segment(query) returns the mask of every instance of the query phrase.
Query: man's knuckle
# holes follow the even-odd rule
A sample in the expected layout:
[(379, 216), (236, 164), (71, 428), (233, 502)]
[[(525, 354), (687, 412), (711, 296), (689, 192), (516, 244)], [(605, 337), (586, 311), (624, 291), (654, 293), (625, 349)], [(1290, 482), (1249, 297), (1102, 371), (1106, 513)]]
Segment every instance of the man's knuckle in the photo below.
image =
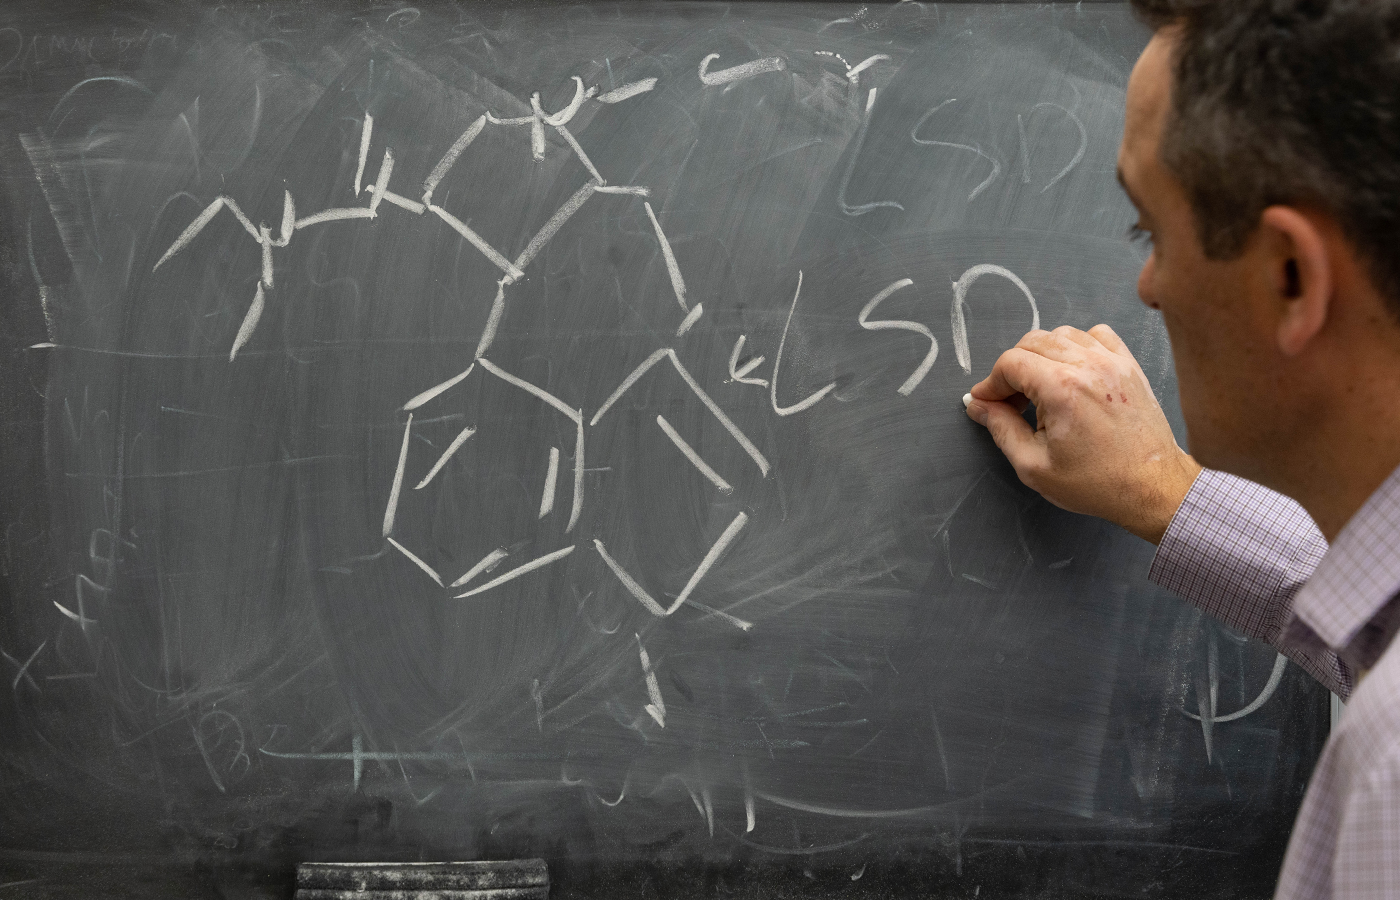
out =
[(1027, 486), (1037, 491), (1041, 491), (1046, 484), (1048, 472), (1044, 461), (1035, 458), (1022, 460), (1016, 467), (1018, 475)]

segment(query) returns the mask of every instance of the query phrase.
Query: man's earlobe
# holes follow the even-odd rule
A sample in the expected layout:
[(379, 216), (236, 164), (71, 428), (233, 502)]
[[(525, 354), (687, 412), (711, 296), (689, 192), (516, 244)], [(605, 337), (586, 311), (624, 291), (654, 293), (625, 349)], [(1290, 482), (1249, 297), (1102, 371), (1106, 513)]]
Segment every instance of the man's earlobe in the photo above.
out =
[(1323, 328), (1328, 314), (1332, 291), (1332, 273), (1323, 236), (1311, 218), (1291, 206), (1276, 206), (1267, 208), (1261, 217), (1261, 226), (1276, 274), (1276, 301), (1279, 307), (1277, 338), (1279, 350), (1287, 356), (1295, 356), (1301, 353)]

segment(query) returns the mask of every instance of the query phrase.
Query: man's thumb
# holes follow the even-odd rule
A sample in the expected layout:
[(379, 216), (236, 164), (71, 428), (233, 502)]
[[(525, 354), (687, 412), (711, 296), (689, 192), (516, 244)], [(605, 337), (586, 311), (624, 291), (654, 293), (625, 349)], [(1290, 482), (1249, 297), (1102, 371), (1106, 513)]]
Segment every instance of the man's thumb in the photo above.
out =
[(1015, 468), (1020, 469), (1021, 464), (1034, 449), (1034, 431), (1018, 411), (1010, 404), (998, 401), (974, 400), (968, 406), (969, 415), (987, 428), (997, 446), (1008, 458)]

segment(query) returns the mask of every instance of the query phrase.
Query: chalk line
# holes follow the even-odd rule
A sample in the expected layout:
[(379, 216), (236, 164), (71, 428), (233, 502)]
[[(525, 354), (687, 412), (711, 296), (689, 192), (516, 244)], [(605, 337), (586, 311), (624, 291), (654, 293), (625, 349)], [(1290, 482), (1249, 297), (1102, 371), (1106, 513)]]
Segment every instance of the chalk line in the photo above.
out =
[(600, 185), (595, 189), (597, 193), (608, 194), (625, 194), (643, 197), (648, 197), (650, 193), (649, 187), (641, 186), (614, 186)]
[(952, 142), (922, 139), (917, 136), (918, 129), (934, 114), (948, 104), (957, 102), (957, 98), (951, 98), (932, 108), (921, 117), (911, 129), (910, 134), (911, 138), (915, 143), (926, 146), (940, 146), (970, 151), (992, 163), (993, 168), (991, 173), (971, 191), (968, 197), (968, 202), (972, 201), (997, 178), (1001, 171), (1001, 165), (999, 161), (983, 151), (977, 146)]
[(354, 182), (355, 196), (360, 195), (362, 188), (362, 180), (367, 159), (373, 126), (373, 116), (366, 112), (363, 120), (357, 167)]
[(413, 553), (392, 537), (388, 536), (386, 539), (405, 556), (433, 579), (440, 587), (444, 586), (442, 580), (438, 573), (419, 557)]
[(763, 355), (751, 359), (739, 369), (732, 372), (736, 379), (748, 383), (757, 384), (763, 386), (767, 386), (767, 380), (761, 379), (749, 379), (745, 377), (766, 359)]
[(7, 654), (4, 655), (18, 666), (18, 671), (12, 683), (12, 690), (17, 690), (21, 680), (26, 680), (35, 691), (41, 690), (28, 671), (30, 667), (47, 645), (47, 639), (45, 639), (22, 664)]
[(799, 269), (798, 283), (783, 332), (781, 336), (770, 384), (770, 399), (773, 410), (778, 416), (788, 416), (805, 410), (819, 402), (837, 386), (834, 381), (796, 404), (785, 407), (780, 406), (776, 398), (779, 375), (779, 371), (785, 347), (785, 341), (801, 290), (804, 273)]
[(476, 119), (457, 139), (435, 166), (423, 183), (423, 206), (430, 206), (433, 192), (466, 148), (480, 135), (488, 119), (484, 114)]
[[(1041, 190), (1042, 194), (1064, 177), (1076, 166), (1081, 162), (1087, 150), (1088, 144), (1087, 132), (1082, 122), (1073, 111), (1056, 103), (1042, 102), (1035, 105), (1032, 110), (1043, 108), (1055, 108), (1065, 113), (1074, 123), (1079, 131), (1080, 143), (1073, 157)], [(1027, 181), (1029, 180), (1027, 171)]]
[(258, 283), (253, 300), (241, 324), (230, 351), (229, 359), (230, 363), (235, 359), (239, 351), (248, 341), (256, 328), (264, 309), (265, 299), (263, 282)]
[(971, 364), (965, 317), (966, 306), (965, 297), (972, 284), (983, 275), (994, 274), (1008, 279), (1020, 289), (1030, 305), (1033, 316), (1030, 330), (1038, 330), (1040, 326), (1039, 312), (1035, 299), (1027, 285), (1016, 274), (1001, 266), (989, 264), (980, 264), (967, 269), (953, 285), (955, 296), (951, 312), (951, 321), (956, 358), (965, 373), (971, 374)]
[(694, 449), (674, 428), (663, 416), (658, 415), (656, 420), (661, 429), (672, 442), (701, 473), (707, 479), (724, 494), (729, 494), (733, 492), (733, 487), (726, 481), (709, 465), (704, 461)]
[(605, 799), (594, 790), (590, 789), (602, 804), (610, 808), (618, 806), (625, 797), (628, 786), (628, 780), (630, 777), (630, 771), (628, 777), (624, 779), (624, 783), (620, 792), (616, 800), (610, 801)]
[(644, 201), (644, 207), (658, 239), (664, 260), (676, 298), (682, 310), (688, 312), (689, 307), (686, 301), (686, 287), (672, 248), (661, 227), (652, 207), (649, 202)]
[(540, 92), (535, 92), (531, 98), (531, 105), (536, 115), (549, 125), (556, 126), (567, 124), (577, 113), (581, 107), (586, 97), (590, 97), (597, 92), (596, 86), (585, 90), (581, 77), (576, 76), (570, 76), (575, 83), (575, 92), (569, 103), (558, 112), (552, 115), (544, 112), (540, 102)]
[(244, 213), (236, 202), (231, 198), (227, 197), (223, 197), (226, 206), (235, 216), (240, 223), (254, 240), (260, 240), (259, 230)]
[(674, 368), (701, 401), (729, 432), (755, 463), (766, 478), (771, 465), (757, 448), (704, 390), (680, 361), (673, 349), (666, 350)]
[(291, 237), (295, 229), (296, 215), (294, 199), (288, 189), (284, 193), (284, 203), (282, 219), (280, 225), (280, 239), (272, 246), (285, 247), (290, 243)]
[(474, 361), (467, 369), (452, 378), (447, 380), (416, 395), (402, 407), (402, 411), (412, 411), (422, 406), (444, 392), (450, 389), (470, 375), (474, 368)]
[[(1278, 654), (1267, 683), (1259, 695), (1249, 704), (1236, 712), (1221, 716), (1212, 716), (1211, 720), (1215, 723), (1227, 722), (1237, 720), (1247, 716), (1261, 708), (1273, 695), (1281, 683), (1286, 668), (1287, 658), (1282, 654)], [(1183, 710), (1184, 714), (1189, 718), (1200, 721), (1201, 717), (1188, 711)]]
[(599, 555), (630, 594), (655, 616), (662, 617), (668, 615), (667, 611), (609, 554), (601, 540), (594, 538), (594, 545)]
[(647, 652), (641, 641), (639, 633), (636, 637), (650, 703), (645, 707), (645, 711), (656, 721), (659, 726), (664, 728), (666, 712), (663, 698)]
[[(514, 265), (518, 271), (524, 269), (563, 225), (588, 199), (596, 189), (598, 183), (591, 181), (586, 183), (561, 206), (531, 240), (517, 258)], [(523, 276), (515, 274), (515, 279)]]
[[(812, 857), (845, 849), (856, 845), (869, 838), (870, 833), (862, 833), (850, 839), (833, 843), (803, 847), (780, 847), (758, 842), (737, 834), (721, 824), (720, 828), (740, 844), (768, 854), (793, 857), (797, 856)], [(851, 881), (859, 881), (864, 874), (868, 864), (862, 863), (858, 870), (849, 876)], [(844, 20), (834, 20), (831, 24), (836, 24)], [(913, 2), (913, 0), (901, 0), (901, 2)]]
[(1023, 165), (1022, 184), (1029, 184), (1031, 180), (1029, 165), (1029, 154), (1027, 138), (1022, 115), (1018, 113), (1017, 118), (1020, 148)]
[(429, 204), (428, 208), (463, 237), (494, 264), (516, 280), (523, 276), (521, 269), (512, 263), (468, 226), (443, 208)]
[(75, 613), (56, 601), (53, 601), (53, 605), (64, 615), (75, 622), (78, 623), (82, 631), (86, 634), (87, 626), (96, 624), (96, 620), (88, 618), (84, 615)]
[(954, 800), (942, 804), (911, 808), (875, 810), (867, 810), (826, 806), (793, 800), (761, 791), (754, 791), (755, 796), (779, 806), (799, 811), (840, 818), (897, 818), (923, 815), (948, 809), (960, 801)]
[(597, 99), (600, 103), (611, 104), (618, 103), (654, 89), (659, 79), (653, 77), (630, 83), (599, 95)]
[(739, 618), (728, 613), (699, 603), (690, 598), (687, 603), (692, 607), (703, 612), (708, 616), (713, 616), (727, 622), (744, 631), (752, 629), (753, 623)]
[(1204, 679), (1198, 675), (1195, 682), (1197, 704), (1200, 714), (1197, 719), (1201, 724), (1206, 755), (1208, 764), (1213, 761), (1213, 733), (1218, 697), (1219, 680), (1218, 659), (1218, 643), (1215, 630), (1207, 631), (1207, 673)]
[(495, 296), (474, 355), (474, 359), (480, 359), (493, 343), (505, 310), (504, 286), (510, 277), (508, 274), (498, 281), (498, 289)]
[(691, 593), (747, 523), (748, 515), (741, 511), (712, 546), (668, 611), (668, 615), (685, 603)]
[(577, 423), (582, 421), (582, 413), (570, 407), (558, 398), (542, 388), (504, 371), (485, 358), (481, 358), (477, 361), (488, 371), (505, 381), (541, 399)]
[(703, 314), (704, 308), (702, 303), (698, 303), (683, 319), (676, 333), (677, 337), (683, 336), (695, 323)]
[(426, 208), (423, 204), (407, 198), (387, 189), (381, 191), (377, 185), (367, 187), (374, 197), (418, 215), (424, 214)]
[(387, 188), (390, 177), (394, 167), (394, 157), (391, 149), (386, 147), (376, 181), (373, 189), (369, 208), (373, 218), (377, 215), (377, 209)]
[(212, 201), (181, 233), (151, 270), (154, 271), (181, 249), (190, 243), (225, 205), (225, 199), (221, 196)]
[(508, 551), (499, 548), (490, 552), (450, 585), (454, 588), (461, 587), (479, 574), (490, 572), (504, 559), (508, 556)]
[(350, 208), (334, 208), (321, 211), (296, 221), (295, 228), (299, 230), (310, 226), (332, 221), (355, 219), (366, 219), (375, 217), (367, 207), (352, 207)]
[(881, 61), (893, 61), (891, 56), (884, 54), (877, 54), (869, 57), (852, 67), (848, 67), (847, 76), (849, 82), (854, 85), (858, 84), (859, 75), (868, 68)]
[(421, 490), (431, 482), (451, 458), (476, 431), (474, 427), (468, 426), (460, 432), (419, 483), (415, 486), (414, 490)]
[(598, 185), (606, 185), (606, 180), (601, 175), (570, 131), (562, 124), (552, 126), (571, 147), (582, 164), (590, 173)]
[(48, 643), (46, 639), (26, 662), (21, 664), (17, 658), (11, 656), (6, 652), (0, 649), (0, 654), (18, 670), (12, 682), (12, 691), (17, 691), (21, 681), (27, 681), (35, 691), (41, 691), (37, 684), (27, 670), (34, 660)]
[(838, 205), (846, 215), (859, 216), (878, 208), (891, 208), (903, 210), (903, 206), (896, 201), (874, 201), (853, 206), (846, 199), (848, 187), (867, 135), (872, 111), (878, 91), (873, 88), (868, 91), (865, 109), (854, 139), (852, 151), (839, 184), (837, 197)]
[(578, 409), (576, 423), (576, 441), (574, 461), (574, 478), (571, 513), (566, 528), (566, 533), (571, 532), (579, 520), (583, 503), (583, 482), (585, 451), (585, 441), (582, 409)]
[(878, 305), (898, 290), (914, 285), (912, 279), (905, 278), (891, 284), (874, 296), (862, 309), (858, 315), (858, 322), (864, 329), (873, 331), (894, 329), (908, 331), (922, 335), (930, 341), (931, 347), (918, 367), (897, 390), (900, 395), (908, 396), (926, 376), (937, 358), (939, 347), (937, 340), (929, 328), (919, 323), (905, 320), (879, 320), (872, 322), (867, 319)]
[(409, 413), (405, 426), (400, 453), (383, 522), (383, 536), (388, 537), (392, 532), (403, 481), (409, 447), (413, 414)]
[(261, 225), (259, 229), (259, 241), (261, 248), (262, 273), (261, 278), (262, 284), (268, 287), (272, 287), (274, 274), (272, 256), (271, 252), (273, 244), (270, 232), (266, 225)]
[(489, 110), (485, 114), (487, 119), (491, 124), (512, 126), (519, 126), (530, 125), (538, 121), (534, 114), (520, 117), (512, 117), (502, 118), (497, 116)]
[(775, 57), (763, 58), (713, 72), (709, 71), (709, 64), (720, 56), (717, 52), (708, 55), (700, 62), (698, 72), (700, 80), (705, 84), (711, 86), (729, 83), (771, 72), (782, 71), (786, 68), (783, 59)]
[(764, 387), (768, 386), (768, 381), (764, 379), (748, 377), (751, 372), (765, 361), (766, 357), (758, 356), (751, 359), (741, 367), (736, 368), (746, 340), (746, 335), (740, 335), (735, 344), (729, 360), (729, 372), (731, 380), (736, 382)]
[(545, 157), (546, 147), (542, 119), (537, 115), (531, 117), (530, 125), (531, 131), (531, 146), (533, 159), (541, 162)]
[(667, 349), (660, 349), (652, 353), (627, 376), (604, 402), (595, 413), (590, 422), (590, 426), (596, 426), (600, 420), (621, 397), (628, 390), (649, 370), (658, 362), (667, 356), (671, 351)]
[(552, 511), (554, 505), (559, 463), (559, 448), (551, 447), (549, 452), (548, 465), (539, 511), (537, 518), (542, 519)]
[(572, 553), (575, 548), (571, 545), (536, 559), (509, 571), (493, 580), (468, 592), (458, 595), (457, 599), (467, 598), (484, 592), (550, 564)]

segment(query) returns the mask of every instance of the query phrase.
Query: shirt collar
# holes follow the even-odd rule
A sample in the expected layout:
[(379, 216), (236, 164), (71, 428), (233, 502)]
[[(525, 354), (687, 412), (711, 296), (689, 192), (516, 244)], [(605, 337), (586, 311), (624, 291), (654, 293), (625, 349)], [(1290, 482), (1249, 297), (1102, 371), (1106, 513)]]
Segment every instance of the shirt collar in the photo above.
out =
[(1296, 596), (1292, 612), (1332, 649), (1340, 653), (1347, 650), (1365, 626), (1374, 621), (1400, 589), (1400, 468), (1397, 468), (1370, 497), (1342, 529), (1313, 574)]

